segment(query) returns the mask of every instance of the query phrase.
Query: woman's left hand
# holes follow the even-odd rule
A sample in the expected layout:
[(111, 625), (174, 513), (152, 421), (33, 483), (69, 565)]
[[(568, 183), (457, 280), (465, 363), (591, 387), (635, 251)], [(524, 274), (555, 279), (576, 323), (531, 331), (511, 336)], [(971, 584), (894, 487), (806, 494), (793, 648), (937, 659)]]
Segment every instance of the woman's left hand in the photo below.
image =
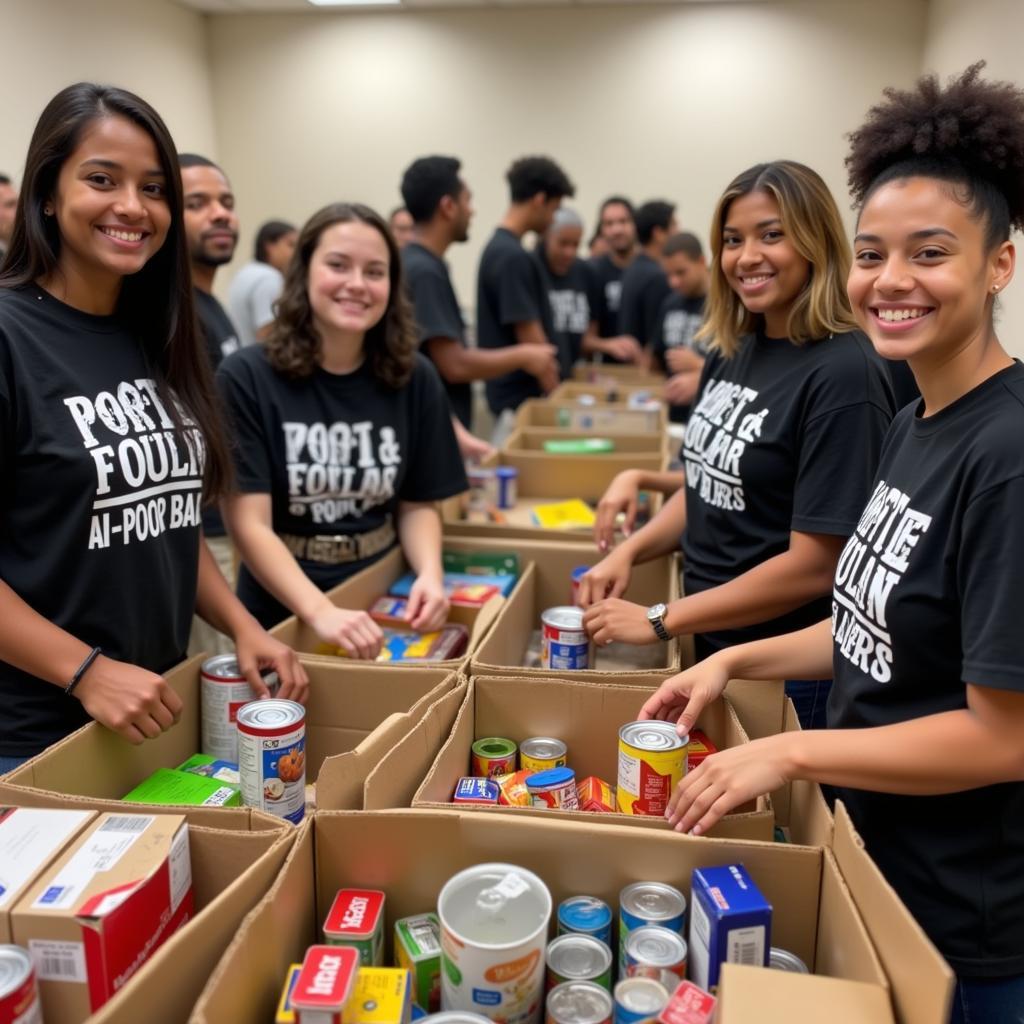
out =
[(709, 756), (696, 768), (683, 777), (669, 801), (666, 817), (676, 831), (702, 836), (725, 815), (741, 805), (779, 788), (792, 778), (791, 740), (794, 734), (788, 733), (769, 737), (724, 750)]
[(441, 628), (447, 620), (449, 608), (449, 601), (444, 589), (442, 580), (426, 574), (420, 574), (411, 588), (406, 617), (412, 628), (419, 631), (428, 632)]
[(585, 611), (583, 619), (584, 628), (597, 645), (606, 645), (615, 641), (638, 645), (651, 644), (659, 641), (647, 616), (647, 607), (616, 598), (610, 598), (597, 602)]
[(253, 626), (238, 631), (234, 639), (239, 669), (261, 699), (270, 695), (260, 673), (260, 669), (274, 669), (280, 679), (280, 689), (276, 696), (304, 704), (308, 696), (309, 679), (294, 650), (272, 637), (254, 621)]

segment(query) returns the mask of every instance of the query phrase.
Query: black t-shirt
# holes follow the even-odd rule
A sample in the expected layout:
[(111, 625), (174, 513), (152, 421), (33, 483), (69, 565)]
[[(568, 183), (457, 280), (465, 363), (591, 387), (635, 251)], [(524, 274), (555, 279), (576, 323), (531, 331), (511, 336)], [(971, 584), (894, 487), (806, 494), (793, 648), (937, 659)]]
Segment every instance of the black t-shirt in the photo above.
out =
[(887, 360), (886, 364), (892, 385), (897, 409), (901, 409), (905, 406), (920, 399), (921, 394), (909, 365), (903, 360)]
[[(276, 533), (306, 536), (360, 534), (394, 522), (399, 501), (438, 501), (466, 490), (467, 484), (441, 380), (431, 362), (418, 355), (409, 384), (395, 392), (376, 380), (367, 364), (348, 374), (331, 374), (318, 367), (310, 377), (290, 380), (273, 369), (262, 346), (248, 346), (226, 360), (217, 375), (234, 428), (236, 467), (240, 492), (270, 494), (272, 501), (272, 524)], [(245, 606), (267, 627), (292, 614), (257, 583), (243, 564), (237, 591)], [(385, 555), (384, 551), (373, 557), (337, 566), (299, 560), (300, 567), (324, 591)]]
[(623, 273), (618, 326), (620, 334), (633, 336), (644, 346), (652, 345), (659, 328), (659, 313), (663, 302), (670, 292), (667, 276), (659, 263), (644, 252), (640, 252)]
[[(705, 297), (686, 297), (673, 290), (664, 300), (658, 313), (658, 329), (654, 339), (652, 351), (658, 368), (667, 375), (672, 375), (666, 361), (666, 352), (670, 349), (684, 347), (702, 355), (706, 355), (706, 346), (695, 337), (703, 322)], [(685, 423), (688, 419), (691, 407), (687, 405), (669, 405), (669, 417), (672, 422)]]
[(556, 275), (548, 263), (540, 244), (533, 253), (546, 283), (554, 333), (550, 340), (557, 345), (562, 379), (571, 377), (572, 365), (580, 359), (582, 351), (582, 341), (592, 318), (593, 280), (582, 260), (575, 260), (566, 275)]
[[(884, 440), (874, 489), (838, 564), (833, 602), (834, 679), (828, 710), (829, 726), (841, 729), (881, 726), (968, 707), (966, 684), (1024, 692), (1024, 536), (1019, 525), (1024, 498), (1024, 368), (1017, 362), (930, 418), (918, 418), (919, 404), (901, 410)], [(1024, 782), (1013, 782), (948, 795), (908, 796), (839, 790), (869, 850), (894, 888), (959, 975), (997, 977), (1024, 974)], [(948, 750), (949, 758), (970, 759), (973, 750)]]
[[(452, 339), (465, 348), (465, 328), (462, 315), (445, 262), (427, 248), (416, 242), (411, 242), (402, 251), (402, 260), (406, 282), (413, 305), (422, 351), (430, 358), (428, 342), (433, 339)], [(442, 380), (454, 413), (467, 429), (471, 428), (472, 410), (472, 393), (470, 382), (448, 382), (442, 375)]]
[[(482, 348), (501, 348), (517, 344), (514, 324), (539, 320), (548, 339), (552, 339), (553, 331), (545, 284), (537, 263), (523, 247), (519, 238), (509, 230), (499, 226), (482, 253), (478, 272), (477, 327), (478, 344)], [(527, 398), (540, 397), (542, 393), (538, 380), (524, 371), (517, 370), (486, 382), (485, 391), (491, 411), (496, 415), (506, 409), (516, 409)]]
[(598, 335), (603, 338), (618, 336), (619, 311), (621, 302), (621, 291), (624, 268), (619, 266), (608, 253), (588, 261), (586, 265), (593, 279), (594, 291), (594, 317), (598, 323)]
[[(842, 536), (852, 534), (869, 493), (882, 440), (893, 414), (891, 390), (884, 367), (864, 335), (857, 331), (798, 346), (787, 340), (747, 335), (731, 360), (714, 350), (708, 355), (681, 451), (686, 477), (686, 528), (682, 537), (685, 591), (692, 594), (725, 583), (788, 549), (791, 531)], [(798, 629), (828, 617), (827, 596), (770, 621), (738, 629), (703, 635), (714, 649)]]
[[(3, 481), (0, 503), (0, 578), (39, 614), (110, 657), (162, 673), (184, 657), (196, 597), (202, 489), (203, 440), (190, 420), (183, 433), (175, 430), (138, 341), (112, 317), (92, 316), (65, 305), (35, 286), (18, 290), (0, 289), (0, 471)], [(0, 756), (35, 754), (89, 720), (80, 703), (59, 689), (0, 661)]]

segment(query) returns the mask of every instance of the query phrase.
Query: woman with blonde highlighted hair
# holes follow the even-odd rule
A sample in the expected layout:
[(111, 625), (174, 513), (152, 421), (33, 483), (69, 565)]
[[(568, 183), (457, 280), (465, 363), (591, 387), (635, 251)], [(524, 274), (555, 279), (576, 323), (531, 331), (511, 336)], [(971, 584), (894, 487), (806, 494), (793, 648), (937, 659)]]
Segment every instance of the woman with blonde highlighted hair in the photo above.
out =
[[(710, 233), (713, 256), (712, 281), (703, 336), (711, 346), (682, 448), (683, 483), (650, 523), (624, 541), (582, 579), (580, 594), (587, 630), (596, 642), (654, 643), (681, 634), (694, 634), (698, 659), (734, 644), (807, 626), (828, 613), (828, 594), (838, 557), (863, 508), (883, 437), (894, 411), (887, 373), (863, 334), (856, 329), (845, 287), (851, 256), (835, 201), (817, 172), (791, 160), (749, 167), (728, 185), (717, 205)], [(622, 600), (634, 565), (676, 550), (682, 535), (684, 599), (647, 608)], [(824, 716), (827, 683), (789, 685), (802, 721), (808, 726)], [(650, 484), (639, 473), (613, 483), (604, 508)]]

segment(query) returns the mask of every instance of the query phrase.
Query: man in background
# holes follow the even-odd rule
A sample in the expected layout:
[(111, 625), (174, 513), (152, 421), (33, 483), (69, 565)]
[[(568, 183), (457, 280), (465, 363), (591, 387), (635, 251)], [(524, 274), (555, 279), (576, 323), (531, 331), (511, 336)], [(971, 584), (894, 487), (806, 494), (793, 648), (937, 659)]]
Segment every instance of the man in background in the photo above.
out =
[(10, 242), (13, 228), (18, 198), (18, 193), (14, 186), (12, 181), (7, 175), (0, 173), (0, 261), (2, 261)]
[(388, 225), (399, 249), (403, 249), (413, 238), (414, 220), (408, 209), (404, 206), (398, 206), (391, 211), (388, 220)]
[(241, 268), (231, 282), (228, 292), (228, 303), (231, 320), (237, 328), (240, 345), (245, 346), (266, 340), (276, 315), (274, 305), (280, 297), (284, 280), (283, 275), (294, 251), (297, 239), (297, 230), (291, 223), (273, 219), (262, 225), (257, 233), (254, 246), (254, 260)]
[(660, 307), (670, 292), (666, 275), (661, 263), (663, 249), (668, 237), (677, 232), (674, 205), (664, 200), (655, 200), (643, 204), (636, 212), (636, 229), (640, 250), (623, 274), (619, 320), (619, 332), (635, 339), (642, 349), (648, 352), (658, 332)]
[[(492, 350), (508, 349), (518, 346), (550, 346), (553, 329), (546, 287), (538, 264), (523, 247), (522, 238), (528, 232), (545, 233), (563, 198), (574, 196), (574, 187), (560, 166), (547, 157), (526, 157), (516, 161), (506, 173), (511, 199), (507, 212), (482, 253), (478, 271), (477, 312), (478, 342), (481, 348)], [(557, 373), (540, 380), (521, 370), (516, 370), (486, 382), (487, 401), (496, 419), (494, 443), (500, 443), (511, 429), (514, 411), (526, 398), (539, 397), (557, 384)]]

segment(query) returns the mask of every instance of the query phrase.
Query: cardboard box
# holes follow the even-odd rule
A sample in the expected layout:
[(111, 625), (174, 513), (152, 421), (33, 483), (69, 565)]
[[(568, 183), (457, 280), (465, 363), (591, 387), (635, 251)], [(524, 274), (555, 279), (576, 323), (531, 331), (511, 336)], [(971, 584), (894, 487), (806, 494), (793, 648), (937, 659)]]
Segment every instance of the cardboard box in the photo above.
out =
[[(387, 593), (390, 586), (411, 570), (400, 549), (395, 548), (373, 565), (361, 571), (327, 593), (328, 598), (338, 607), (363, 610), (369, 609), (375, 599)], [(400, 663), (403, 668), (456, 669), (481, 641), (495, 620), (506, 599), (496, 595), (478, 609), (451, 607), (449, 620), (466, 626), (470, 631), (467, 651), (455, 658), (438, 661)], [(384, 667), (386, 663), (370, 662), (357, 659), (348, 659), (317, 653), (323, 643), (313, 630), (296, 616), (290, 616), (269, 631), (272, 635), (295, 650), (320, 660), (326, 659), (333, 663), (352, 663), (363, 669)], [(451, 550), (460, 550), (458, 542), (445, 539), (444, 547)]]
[[(413, 798), (412, 805), (451, 809), (452, 792), (459, 778), (468, 774), (473, 741), (488, 736), (502, 736), (518, 743), (533, 736), (551, 736), (561, 739), (568, 747), (567, 763), (579, 779), (594, 775), (615, 787), (618, 773), (618, 735), (621, 725), (635, 720), (645, 693), (636, 688), (551, 678), (484, 677), (472, 678), (450, 735)], [(473, 806), (473, 813), (546, 819), (554, 816), (594, 824), (634, 825), (668, 831), (668, 824), (659, 817), (640, 817), (611, 812), (602, 813), (503, 806)], [(725, 818), (712, 833), (716, 836), (771, 841), (775, 823), (769, 800), (761, 798)], [(727, 700), (710, 705), (702, 714), (698, 725), (720, 749), (746, 744), (747, 737)], [(394, 750), (381, 760), (381, 774), (397, 761)]]
[(10, 914), (20, 898), (35, 881), (41, 872), (73, 842), (95, 820), (96, 814), (90, 810), (70, 810), (0, 807), (0, 944), (10, 944), (12, 940)]
[(574, 380), (561, 382), (547, 397), (551, 402), (576, 402), (582, 396), (592, 397), (595, 402), (620, 405), (627, 408), (630, 397), (642, 394), (657, 401), (661, 399), (661, 389), (664, 384), (664, 378), (658, 378), (634, 380), (613, 380), (607, 379), (600, 382), (589, 382)]
[[(307, 704), (306, 782), (316, 782), (320, 798), (330, 807), (357, 807), (366, 774), (433, 700), (455, 684), (455, 677), (445, 669), (412, 669), (381, 666), (377, 674), (335, 660), (303, 662), (310, 677), (310, 693)], [(184, 707), (179, 724), (159, 737), (136, 747), (97, 723), (90, 723), (0, 780), (0, 801), (32, 806), (79, 807), (137, 813), (165, 813), (171, 805), (122, 804), (119, 799), (161, 767), (175, 767), (200, 750), (200, 667), (205, 655), (188, 660), (166, 675), (169, 683), (182, 699)], [(174, 807), (192, 823), (221, 828), (292, 828), (289, 823), (248, 807)]]
[(667, 469), (669, 457), (668, 437), (665, 432), (625, 433), (602, 432), (600, 436), (609, 440), (615, 445), (613, 451), (606, 453), (559, 453), (546, 451), (544, 445), (550, 441), (564, 442), (575, 438), (584, 441), (593, 440), (594, 432), (568, 431), (551, 428), (518, 428), (509, 435), (502, 447), (504, 453), (533, 458), (554, 458), (563, 461), (582, 459), (600, 464), (602, 461), (628, 459), (630, 464), (627, 468), (658, 472)]
[(63, 854), (42, 871), (11, 912), (11, 928), (15, 943), (29, 950), (35, 962), (43, 1013), (48, 1019), (77, 1024), (101, 1007), (169, 937), (193, 916), (194, 902), (188, 830), (184, 817), (172, 815), (103, 814), (89, 826)]
[[(804, 845), (832, 847), (835, 825), (833, 815), (818, 784), (805, 780), (794, 780), (771, 794), (777, 823), (792, 842)], [(785, 698), (784, 732), (799, 732), (801, 728), (793, 702)]]
[(665, 384), (666, 377), (659, 373), (651, 372), (635, 365), (608, 363), (579, 362), (573, 367), (572, 380), (577, 382), (592, 383), (611, 380), (637, 386), (656, 386)]
[[(459, 812), (410, 810), (385, 812), (321, 813), (301, 835), (273, 888), (246, 921), (198, 1000), (189, 1024), (271, 1019), (288, 966), (301, 958), (307, 945), (317, 940), (319, 926), (337, 889), (358, 884), (386, 891), (389, 936), (397, 918), (436, 909), (439, 889), (456, 872), (479, 862), (510, 862), (537, 873), (550, 888), (554, 904), (582, 892), (604, 899), (617, 909), (620, 890), (631, 882), (657, 880), (676, 885), (688, 896), (692, 868), (743, 862), (775, 907), (774, 932), (776, 944), (795, 953), (817, 972), (837, 978), (838, 989), (830, 987), (828, 999), (844, 998), (843, 980), (872, 987), (886, 1002), (888, 982), (831, 851), (775, 844), (696, 838), (616, 826), (596, 828), (576, 822)], [(791, 1016), (790, 1021), (831, 1020), (831, 1001), (814, 1006), (819, 1015)], [(764, 1006), (736, 1024), (762, 1024)], [(879, 1024), (887, 1018), (862, 1017), (856, 1024)], [(728, 997), (728, 980), (721, 991)]]
[[(524, 574), (517, 589), (502, 609), (492, 630), (471, 656), (471, 674), (523, 675), (529, 677), (552, 675), (587, 679), (598, 675), (623, 681), (635, 673), (663, 673), (662, 678), (680, 671), (680, 640), (658, 641), (652, 632), (652, 643), (647, 645), (614, 644), (610, 647), (594, 647), (595, 668), (584, 670), (555, 670), (524, 666), (524, 661), (532, 641), (536, 650), (542, 613), (550, 607), (571, 604), (571, 571), (579, 565), (594, 565), (602, 559), (596, 549), (565, 546), (536, 559)], [(678, 573), (675, 556), (666, 556), (636, 567), (623, 599), (647, 606), (676, 599), (678, 593)], [(692, 638), (683, 638), (688, 646)]]
[(664, 404), (655, 409), (647, 410), (634, 410), (623, 406), (603, 402), (583, 405), (577, 402), (555, 402), (548, 399), (528, 399), (520, 405), (516, 412), (515, 426), (522, 428), (537, 427), (558, 430), (560, 434), (569, 431), (578, 431), (596, 435), (608, 430), (616, 434), (665, 434), (668, 422)]

